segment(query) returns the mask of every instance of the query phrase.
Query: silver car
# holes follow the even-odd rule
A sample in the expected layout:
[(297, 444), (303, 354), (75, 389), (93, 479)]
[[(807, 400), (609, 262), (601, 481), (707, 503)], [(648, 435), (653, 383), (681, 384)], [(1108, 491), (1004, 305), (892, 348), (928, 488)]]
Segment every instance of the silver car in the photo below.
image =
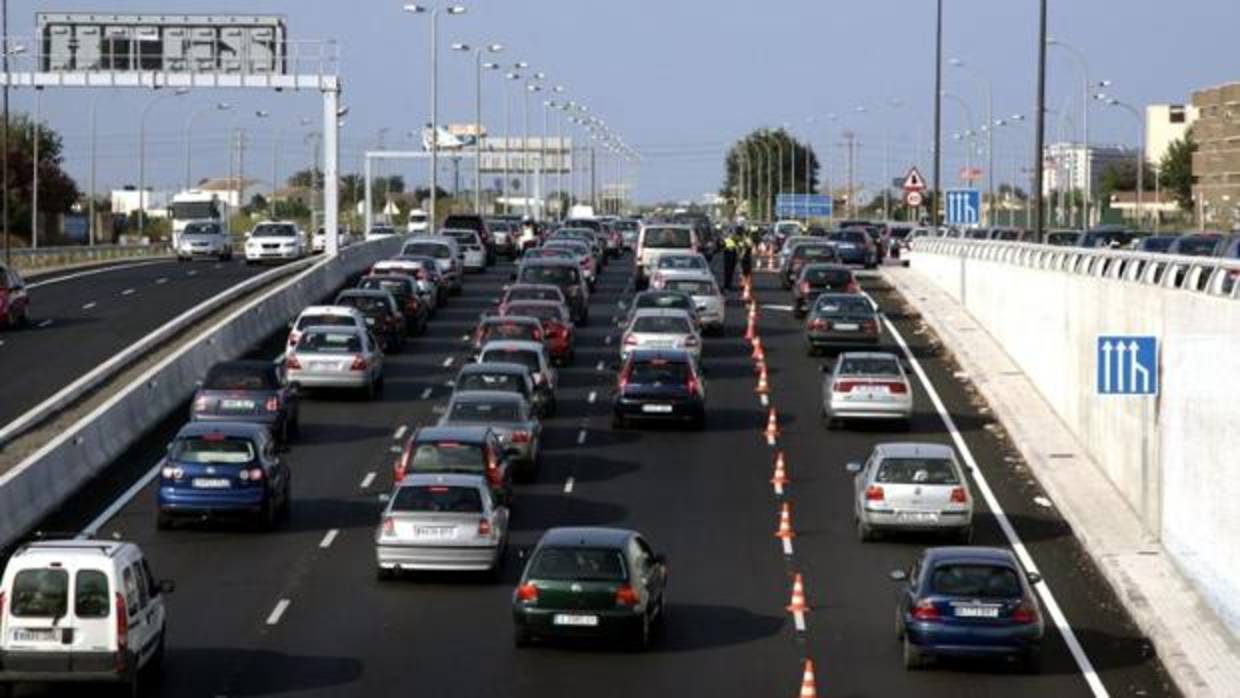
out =
[(404, 570), (464, 571), (499, 572), (507, 543), (509, 510), (494, 499), (484, 478), (478, 475), (454, 474), (414, 474), (406, 477), (391, 494), (379, 497), (386, 503), (375, 537), (377, 572), (380, 579), (387, 579)]
[(899, 422), (905, 429), (909, 428), (914, 408), (912, 387), (901, 363), (894, 354), (875, 352), (850, 352), (839, 355), (833, 368), (823, 367), (831, 372), (823, 380), (821, 416), (826, 427), (833, 430), (841, 420), (886, 420)]
[(441, 232), (441, 236), (452, 238), (456, 240), (460, 249), (461, 259), (465, 271), (480, 272), (485, 271), (486, 265), (486, 253), (485, 248), (477, 232), (471, 230), (455, 229), (446, 229)]
[(626, 361), (631, 353), (637, 349), (681, 349), (689, 352), (698, 363), (701, 359), (702, 340), (692, 318), (686, 311), (677, 309), (638, 309), (633, 313), (632, 318), (623, 335), (620, 347), (621, 362)]
[(362, 390), (368, 398), (372, 398), (382, 388), (384, 355), (372, 333), (348, 326), (311, 326), (300, 330), (301, 334), (296, 345), (289, 349), (286, 356), (286, 367), (289, 383), (304, 388), (342, 388)]
[[(686, 292), (692, 297), (697, 313), (699, 325), (704, 331), (722, 334), (726, 319), (726, 301), (713, 276), (709, 271), (677, 271), (661, 270), (655, 274), (660, 281), (659, 289)], [(660, 258), (660, 264), (669, 257)]]
[(460, 257), (460, 251), (456, 240), (450, 238), (434, 237), (419, 237), (407, 241), (402, 248), (400, 256), (412, 256), (427, 257), (435, 260), (442, 278), (452, 294), (458, 294), (462, 291), (463, 263)]
[(497, 435), (505, 451), (516, 464), (516, 478), (528, 482), (536, 478), (540, 452), (542, 425), (529, 403), (520, 395), (513, 392), (482, 390), (459, 390), (453, 394), (443, 416), (439, 421), (439, 426), (467, 426), (482, 425), (489, 426)]
[(536, 389), (544, 389), (553, 396), (558, 385), (558, 375), (553, 366), (545, 346), (540, 342), (513, 340), (494, 340), (485, 344), (480, 351), (477, 363), (515, 363), (527, 366), (533, 373)]
[(876, 446), (866, 463), (850, 462), (846, 468), (855, 475), (854, 514), (857, 538), (864, 543), (873, 540), (875, 533), (890, 531), (945, 533), (956, 537), (961, 544), (968, 544), (972, 540), (973, 522), (973, 500), (964, 472), (951, 447), (945, 444), (915, 443), (887, 443)]

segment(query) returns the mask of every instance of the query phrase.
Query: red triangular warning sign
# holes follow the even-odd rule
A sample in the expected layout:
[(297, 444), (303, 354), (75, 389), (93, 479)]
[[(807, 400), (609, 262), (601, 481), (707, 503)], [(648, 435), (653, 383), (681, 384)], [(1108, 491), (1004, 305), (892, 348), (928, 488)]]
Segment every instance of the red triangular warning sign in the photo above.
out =
[(916, 167), (912, 167), (909, 171), (904, 180), (902, 187), (905, 192), (920, 192), (926, 190), (926, 184), (923, 177)]

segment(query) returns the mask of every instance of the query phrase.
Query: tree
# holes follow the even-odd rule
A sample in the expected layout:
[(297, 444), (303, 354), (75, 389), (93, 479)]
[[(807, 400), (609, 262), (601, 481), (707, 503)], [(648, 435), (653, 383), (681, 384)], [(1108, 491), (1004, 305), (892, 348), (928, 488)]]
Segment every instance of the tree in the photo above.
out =
[(303, 169), (294, 173), (288, 178), (287, 182), (290, 187), (303, 188), (322, 187), (325, 181), (322, 171), (317, 168), (313, 169)]
[[(11, 232), (24, 234), (29, 231), (32, 214), (34, 154), (34, 122), (25, 114), (13, 114), (10, 119), (9, 166), (9, 224)], [(49, 216), (68, 212), (81, 196), (75, 182), (63, 169), (63, 144), (61, 136), (45, 124), (39, 124), (39, 216)]]
[(1171, 143), (1160, 163), (1160, 183), (1164, 191), (1172, 195), (1182, 210), (1190, 212), (1193, 210), (1193, 196), (1192, 187), (1194, 182), (1193, 169), (1193, 155), (1198, 149), (1190, 129), (1184, 137)]
[[(1126, 160), (1122, 162), (1109, 165), (1101, 174), (1099, 187), (1104, 199), (1109, 201), (1110, 195), (1118, 191), (1135, 191), (1137, 187), (1137, 170), (1135, 162)], [(1146, 191), (1153, 191), (1155, 187), (1155, 174), (1149, 163), (1144, 163), (1144, 187)]]
[[(723, 198), (731, 203), (734, 211), (742, 206), (741, 194), (746, 195), (743, 207), (749, 211), (751, 217), (765, 214), (767, 207), (773, 212), (778, 188), (782, 180), (784, 193), (814, 193), (818, 187), (819, 162), (812, 147), (795, 140), (783, 128), (775, 131), (763, 129), (751, 133), (731, 148), (725, 159), (725, 178), (720, 193)], [(765, 200), (770, 181), (769, 201)], [(806, 180), (807, 163), (810, 176)]]
[(392, 175), (382, 179), (382, 190), (388, 193), (393, 194), (404, 193), (406, 184), (402, 175)]

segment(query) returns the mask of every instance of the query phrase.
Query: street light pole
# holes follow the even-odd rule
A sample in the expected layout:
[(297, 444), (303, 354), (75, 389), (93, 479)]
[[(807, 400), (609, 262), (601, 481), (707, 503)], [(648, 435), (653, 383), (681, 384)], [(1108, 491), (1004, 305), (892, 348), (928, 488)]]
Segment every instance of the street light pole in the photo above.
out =
[(407, 4), (403, 9), (414, 14), (429, 13), (430, 17), (431, 111), (431, 122), (430, 205), (429, 218), (432, 230), (437, 226), (438, 155), (438, 35), (437, 28), (440, 9), (450, 15), (462, 15), (467, 11), (463, 6), (453, 5), (442, 8), (429, 8), (423, 5)]
[(986, 120), (987, 150), (987, 183), (989, 203), (988, 210), (988, 224), (995, 225), (995, 205), (993, 139), (993, 85), (990, 79), (982, 73), (959, 59), (952, 59), (948, 62), (954, 66), (974, 73), (982, 82), (985, 90), (987, 110)]
[(1085, 217), (1083, 229), (1089, 229), (1092, 222), (1092, 189), (1093, 185), (1092, 168), (1093, 163), (1090, 148), (1089, 113), (1091, 99), (1090, 95), (1091, 85), (1089, 65), (1085, 54), (1074, 46), (1051, 37), (1046, 43), (1050, 46), (1056, 46), (1068, 52), (1077, 62), (1082, 74), (1082, 134), (1085, 161), (1084, 166), (1085, 185), (1084, 197)]
[(1139, 130), (1138, 139), (1137, 178), (1136, 209), (1137, 225), (1139, 230), (1144, 223), (1143, 195), (1144, 191), (1145, 150), (1144, 135), (1146, 131), (1144, 115), (1135, 107), (1117, 99), (1108, 99), (1105, 104), (1119, 108), (1131, 114), (1137, 122)]
[(530, 217), (531, 178), (529, 153), (530, 149), (529, 106), (529, 95), (542, 89), (536, 82), (541, 80), (546, 76), (542, 73), (537, 73), (524, 82), (523, 99), (523, 121), (522, 156), (523, 210), (526, 217)]
[(202, 108), (191, 113), (186, 122), (185, 141), (185, 188), (188, 192), (192, 187), (192, 125), (194, 120), (200, 115), (212, 110), (223, 111), (231, 109), (231, 104), (224, 102), (220, 102), (214, 105)]
[(183, 96), (189, 92), (189, 88), (179, 88), (173, 92), (159, 95), (148, 101), (141, 112), (139, 132), (139, 172), (138, 195), (138, 235), (140, 239), (144, 234), (144, 226), (146, 215), (147, 201), (145, 178), (145, 126), (147, 117), (152, 108), (161, 100), (168, 97)]
[[(482, 210), (481, 198), (482, 184), (482, 142), (483, 138), (482, 119), (482, 69), (493, 70), (498, 69), (499, 65), (495, 63), (484, 63), (482, 59), (484, 52), (495, 53), (501, 52), (504, 47), (500, 44), (494, 43), (473, 49), (476, 73), (475, 90), (475, 182), (474, 205), (475, 213), (481, 214)], [(451, 49), (459, 51), (471, 51), (471, 46), (461, 43), (454, 43)]]
[(1047, 0), (1040, 0), (1039, 6), (1038, 51), (1035, 126), (1035, 151), (1034, 156), (1035, 178), (1036, 216), (1035, 234), (1038, 243), (1045, 242), (1045, 216), (1042, 204), (1043, 172), (1042, 164), (1045, 139), (1046, 56), (1047, 40), (1047, 23), (1048, 5)]
[(943, 0), (937, 0), (936, 5), (935, 63), (934, 78), (934, 141), (933, 164), (933, 199), (931, 213), (931, 225), (937, 227), (941, 220), (940, 212), (941, 208), (942, 124), (942, 47), (943, 25)]

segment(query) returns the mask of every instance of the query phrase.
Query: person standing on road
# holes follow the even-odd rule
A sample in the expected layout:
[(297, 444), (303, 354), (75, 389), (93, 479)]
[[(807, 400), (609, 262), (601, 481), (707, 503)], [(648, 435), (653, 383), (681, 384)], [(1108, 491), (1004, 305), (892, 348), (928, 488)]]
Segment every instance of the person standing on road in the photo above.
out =
[(737, 262), (738, 238), (736, 231), (732, 230), (724, 240), (724, 257), (723, 290), (726, 292), (731, 290)]
[(752, 236), (748, 235), (744, 235), (740, 243), (740, 250), (739, 254), (740, 260), (741, 273), (744, 283), (750, 283), (753, 265), (753, 256), (754, 242)]

